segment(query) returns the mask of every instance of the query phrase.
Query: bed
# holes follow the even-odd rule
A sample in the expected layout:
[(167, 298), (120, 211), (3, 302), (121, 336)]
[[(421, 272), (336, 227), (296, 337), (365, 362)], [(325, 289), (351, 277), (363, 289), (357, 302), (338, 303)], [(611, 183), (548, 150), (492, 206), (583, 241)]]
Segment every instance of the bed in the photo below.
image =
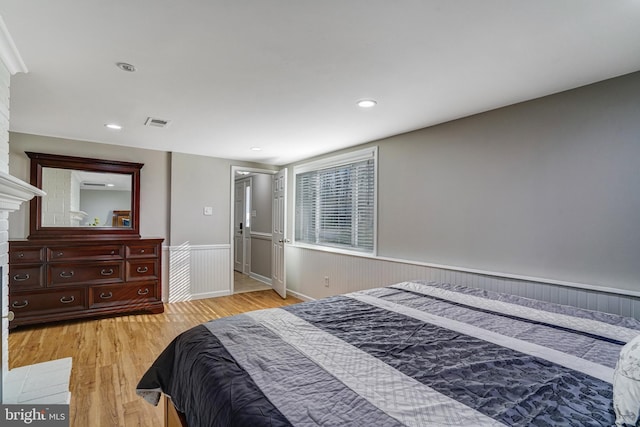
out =
[[(136, 393), (156, 405), (164, 392), (175, 416), (187, 426), (481, 426), (488, 425), (537, 426), (613, 426), (618, 415), (618, 425), (636, 425), (639, 400), (634, 369), (640, 366), (640, 324), (639, 320), (461, 286), (431, 282), (413, 281), (273, 309), (261, 310), (207, 322), (182, 333), (166, 348), (140, 380)], [(618, 365), (623, 347), (627, 352), (634, 343), (633, 353), (628, 353), (624, 372)]]

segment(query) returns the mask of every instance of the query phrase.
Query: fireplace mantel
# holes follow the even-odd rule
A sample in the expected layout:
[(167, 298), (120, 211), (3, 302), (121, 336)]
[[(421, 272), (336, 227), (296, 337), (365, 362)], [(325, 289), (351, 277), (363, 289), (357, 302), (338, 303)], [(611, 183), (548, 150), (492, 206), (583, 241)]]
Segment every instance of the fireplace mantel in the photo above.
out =
[(0, 171), (0, 211), (8, 211), (10, 212), (18, 210), (22, 203), (30, 200), (36, 196), (43, 196), (47, 194), (44, 191), (4, 172)]

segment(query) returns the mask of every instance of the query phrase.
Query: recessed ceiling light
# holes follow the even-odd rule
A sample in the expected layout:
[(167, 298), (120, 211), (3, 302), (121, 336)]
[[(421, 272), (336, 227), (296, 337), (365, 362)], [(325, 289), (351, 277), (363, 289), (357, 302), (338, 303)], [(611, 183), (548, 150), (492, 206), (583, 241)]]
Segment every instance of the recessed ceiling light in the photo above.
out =
[(376, 104), (377, 106), (377, 101), (376, 101), (372, 99), (362, 99), (357, 102), (357, 105), (362, 108), (370, 108), (375, 106)]
[(131, 72), (135, 72), (136, 70), (135, 66), (127, 63), (121, 62), (119, 62), (115, 65), (119, 68), (124, 71)]
[(376, 104), (377, 106), (377, 101), (376, 101), (372, 99), (362, 99), (357, 102), (357, 105), (362, 108), (370, 108), (375, 106)]
[(259, 147), (251, 147), (251, 150), (254, 151), (260, 151), (263, 150)]
[(114, 123), (108, 123), (104, 125), (104, 126), (110, 129), (117, 130), (121, 130), (122, 128), (122, 126)]

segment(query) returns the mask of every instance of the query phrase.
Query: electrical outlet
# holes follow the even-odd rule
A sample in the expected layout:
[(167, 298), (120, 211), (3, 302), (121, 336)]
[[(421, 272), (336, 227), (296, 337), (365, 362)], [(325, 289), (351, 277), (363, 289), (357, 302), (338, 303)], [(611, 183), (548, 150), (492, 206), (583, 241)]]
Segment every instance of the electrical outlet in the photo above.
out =
[(324, 276), (324, 283), (325, 287), (329, 287), (329, 278), (328, 276)]
[(205, 216), (209, 216), (213, 215), (213, 207), (207, 206), (206, 205), (203, 209), (203, 213)]

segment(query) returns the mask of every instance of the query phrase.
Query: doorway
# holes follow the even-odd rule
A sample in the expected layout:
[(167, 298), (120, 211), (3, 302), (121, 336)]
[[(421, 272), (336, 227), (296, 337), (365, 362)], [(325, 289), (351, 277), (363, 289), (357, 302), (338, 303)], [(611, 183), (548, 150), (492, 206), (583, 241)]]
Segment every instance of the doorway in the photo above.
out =
[(236, 179), (235, 184), (234, 228), (234, 271), (246, 275), (250, 274), (251, 264), (250, 258), (251, 252), (251, 238), (250, 234), (251, 220), (251, 189), (252, 177), (248, 177)]
[[(274, 256), (273, 238), (274, 222), (273, 187), (275, 171), (232, 166), (231, 234), (233, 283), (231, 293), (239, 293), (273, 289)], [(279, 279), (275, 282), (280, 290)]]

